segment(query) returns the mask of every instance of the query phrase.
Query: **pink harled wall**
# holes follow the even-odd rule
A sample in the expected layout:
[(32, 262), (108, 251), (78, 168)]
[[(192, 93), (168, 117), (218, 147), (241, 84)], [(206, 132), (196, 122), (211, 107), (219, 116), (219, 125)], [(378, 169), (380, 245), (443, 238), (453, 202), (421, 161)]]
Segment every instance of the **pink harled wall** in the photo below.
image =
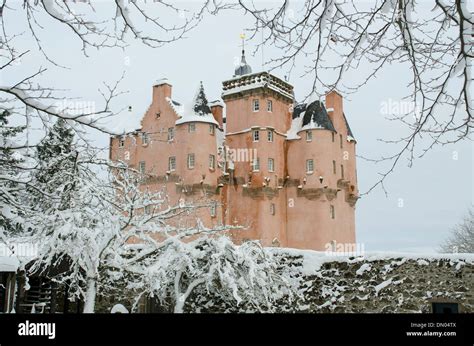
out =
[[(207, 123), (195, 122), (195, 132), (189, 133), (187, 123), (176, 125), (178, 115), (170, 104), (172, 87), (168, 84), (161, 84), (153, 87), (153, 96), (152, 103), (141, 121), (141, 128), (135, 132), (122, 136), (125, 140), (124, 146), (119, 148), (119, 136), (111, 139), (110, 159), (115, 160), (121, 160), (127, 163), (132, 168), (138, 170), (140, 161), (145, 162), (146, 172), (146, 183), (142, 186), (152, 191), (164, 191), (167, 196), (167, 201), (163, 207), (194, 203), (198, 208), (190, 213), (184, 213), (170, 222), (183, 227), (192, 227), (196, 225), (198, 219), (208, 226), (223, 224), (222, 215), (221, 199), (217, 180), (220, 174), (217, 168), (211, 169), (209, 165), (209, 154), (215, 155), (217, 164), (217, 135), (220, 130), (216, 127), (212, 134)], [(188, 154), (195, 154), (195, 168), (188, 169), (187, 164)], [(169, 159), (173, 155), (176, 159), (176, 170), (169, 170)], [(211, 216), (210, 205), (216, 201), (216, 216)], [(174, 128), (174, 136), (173, 140), (168, 140), (168, 128)], [(149, 139), (148, 144), (143, 144), (142, 133), (147, 133)]]
[[(305, 131), (298, 132), (299, 138), (288, 140), (286, 134), (290, 127), (294, 100), (265, 87), (240, 93), (225, 95), (226, 132), (224, 144), (234, 152), (233, 163), (227, 162), (227, 173), (218, 167), (218, 135), (221, 130), (216, 126), (213, 134), (208, 123), (194, 121), (196, 132), (189, 132), (187, 123), (176, 125), (179, 110), (169, 102), (172, 98), (172, 86), (166, 82), (153, 87), (152, 103), (143, 118), (140, 129), (123, 136), (125, 146), (119, 147), (120, 136), (111, 139), (110, 156), (112, 160), (122, 160), (137, 170), (141, 161), (145, 162), (146, 172), (146, 183), (142, 186), (155, 191), (162, 190), (168, 194), (169, 206), (182, 202), (208, 205), (188, 215), (181, 216), (171, 223), (188, 227), (195, 226), (197, 217), (208, 227), (221, 224), (240, 225), (244, 229), (231, 231), (236, 243), (249, 239), (260, 239), (265, 246), (279, 246), (320, 250), (325, 250), (330, 243), (355, 243), (355, 204), (358, 196), (355, 153), (355, 141), (349, 136), (344, 118), (342, 97), (335, 91), (326, 96), (325, 106), (336, 132), (324, 129), (312, 129), (312, 141), (307, 141)], [(221, 128), (224, 114), (222, 106), (214, 104), (210, 109)], [(168, 171), (168, 159), (172, 156), (176, 157), (176, 170)], [(192, 152), (195, 158), (195, 166), (190, 170), (187, 165), (187, 158)], [(260, 167), (258, 171), (252, 171), (252, 159), (259, 157)], [(310, 158), (314, 163), (314, 172), (306, 172), (306, 162)], [(217, 202), (216, 216), (211, 216), (209, 203)], [(215, 169), (209, 168), (209, 155), (215, 155)], [(257, 98), (260, 103), (259, 111), (253, 112), (253, 102)], [(174, 139), (168, 140), (168, 128), (174, 128)], [(149, 144), (143, 144), (142, 133), (148, 133)], [(268, 158), (274, 159), (274, 170), (269, 170)], [(259, 130), (259, 141), (254, 141), (253, 130)], [(267, 110), (267, 101), (272, 101), (272, 111)], [(273, 134), (270, 142), (268, 135), (269, 131)]]

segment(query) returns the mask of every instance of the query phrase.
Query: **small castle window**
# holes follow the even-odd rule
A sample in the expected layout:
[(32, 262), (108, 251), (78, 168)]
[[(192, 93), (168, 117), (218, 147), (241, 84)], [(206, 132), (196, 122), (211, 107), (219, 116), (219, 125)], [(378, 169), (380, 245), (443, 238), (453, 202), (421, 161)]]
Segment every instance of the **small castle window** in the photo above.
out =
[(172, 128), (168, 128), (168, 141), (170, 141), (174, 139), (174, 136), (175, 132), (173, 126)]
[(330, 205), (330, 215), (332, 219), (335, 219), (335, 207), (332, 205)]
[(333, 174), (336, 174), (336, 161), (333, 160), (332, 162), (333, 166)]
[(216, 134), (215, 133), (215, 126), (213, 124), (209, 124), (209, 133), (212, 135)]
[(168, 166), (168, 170), (170, 171), (174, 171), (176, 168), (176, 157), (174, 156), (170, 157), (169, 156)]
[(268, 142), (273, 142), (273, 132), (272, 130), (268, 130), (267, 133), (267, 138)]
[(144, 174), (146, 169), (145, 165), (145, 161), (140, 161), (139, 164), (139, 172), (143, 174)]
[(332, 137), (332, 142), (335, 142), (335, 133), (333, 132), (331, 133)]
[(267, 100), (267, 112), (272, 112), (273, 109), (272, 104), (272, 100)]
[(254, 142), (258, 142), (259, 140), (259, 130), (254, 130), (253, 133), (253, 140)]
[(147, 215), (150, 215), (151, 213), (151, 207), (150, 205), (146, 205), (144, 209), (144, 213)]
[(195, 132), (196, 130), (196, 124), (194, 123), (189, 123), (188, 126), (188, 132), (191, 133)]
[(187, 161), (188, 170), (189, 169), (193, 169), (195, 165), (195, 156), (193, 152), (192, 154), (188, 154)]
[(258, 99), (254, 99), (253, 102), (253, 112), (258, 112), (260, 108), (259, 101)]
[(274, 159), (272, 158), (268, 158), (268, 171), (270, 172), (274, 172)]
[(270, 205), (270, 213), (271, 215), (275, 215), (276, 209), (275, 205), (276, 204), (272, 203)]
[(124, 137), (120, 137), (119, 140), (119, 148), (123, 148), (125, 144), (125, 139)]
[(209, 168), (211, 169), (215, 169), (215, 156), (211, 154), (209, 156)]
[(149, 136), (148, 134), (144, 132), (143, 134), (142, 132), (142, 144), (144, 145), (148, 145), (149, 143)]
[(216, 216), (216, 212), (217, 206), (215, 202), (211, 204), (210, 209), (210, 213), (211, 217), (215, 217)]
[(306, 140), (307, 142), (311, 142), (313, 138), (313, 136), (311, 135), (313, 135), (312, 131), (308, 130), (307, 132), (306, 130)]
[(340, 148), (343, 148), (343, 144), (342, 135), (340, 135)]
[(341, 178), (344, 178), (344, 167), (341, 163)]
[(313, 173), (314, 171), (314, 163), (313, 159), (310, 159), (306, 160), (306, 172), (309, 173)]
[(258, 157), (254, 159), (253, 162), (253, 171), (255, 171), (255, 172), (260, 170), (260, 161)]

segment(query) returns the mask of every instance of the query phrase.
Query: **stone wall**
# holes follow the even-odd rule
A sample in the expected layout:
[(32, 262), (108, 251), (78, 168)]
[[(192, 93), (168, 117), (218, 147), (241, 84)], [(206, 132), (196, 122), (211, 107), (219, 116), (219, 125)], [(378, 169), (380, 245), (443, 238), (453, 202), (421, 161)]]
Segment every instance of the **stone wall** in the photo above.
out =
[[(427, 255), (375, 254), (357, 257), (341, 257), (313, 251), (289, 250), (277, 249), (275, 254), (282, 264), (282, 270), (291, 275), (293, 283), (298, 284), (300, 296), (290, 301), (285, 299), (279, 303), (279, 311), (285, 312), (332, 313), (353, 312), (412, 313), (432, 313), (432, 303), (458, 303), (459, 312), (474, 312), (474, 255)], [(240, 312), (249, 311), (247, 306), (221, 306), (217, 297), (209, 297), (202, 293), (188, 303), (188, 312)]]

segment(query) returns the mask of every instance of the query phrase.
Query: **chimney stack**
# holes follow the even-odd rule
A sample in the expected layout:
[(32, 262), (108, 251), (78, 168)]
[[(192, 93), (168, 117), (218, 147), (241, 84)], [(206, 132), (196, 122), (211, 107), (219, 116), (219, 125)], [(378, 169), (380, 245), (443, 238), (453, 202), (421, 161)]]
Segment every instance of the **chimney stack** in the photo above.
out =
[(170, 82), (167, 78), (162, 78), (155, 83), (153, 87), (153, 101), (156, 102), (161, 99), (169, 98), (171, 99), (172, 88), (172, 84)]
[(333, 90), (326, 94), (325, 100), (325, 104), (328, 115), (331, 121), (337, 132), (341, 132), (341, 129), (345, 128), (343, 116), (343, 98), (338, 92)]
[(210, 108), (214, 118), (218, 123), (219, 124), (219, 128), (222, 129), (223, 127), (223, 102), (219, 100), (217, 100), (209, 103)]

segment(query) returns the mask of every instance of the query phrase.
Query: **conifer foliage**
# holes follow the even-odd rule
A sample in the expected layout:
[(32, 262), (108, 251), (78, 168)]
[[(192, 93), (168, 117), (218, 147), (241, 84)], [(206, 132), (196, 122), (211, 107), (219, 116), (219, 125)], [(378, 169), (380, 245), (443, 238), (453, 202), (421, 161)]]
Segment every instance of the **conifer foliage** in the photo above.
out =
[[(2, 232), (8, 234), (12, 232), (17, 233), (22, 227), (22, 188), (25, 182), (23, 168), (24, 158), (19, 151), (14, 149), (19, 145), (16, 142), (16, 136), (25, 130), (25, 126), (14, 126), (10, 125), (10, 112), (4, 109), (0, 114), (0, 240), (2, 237)], [(3, 237), (7, 236), (3, 233)]]

